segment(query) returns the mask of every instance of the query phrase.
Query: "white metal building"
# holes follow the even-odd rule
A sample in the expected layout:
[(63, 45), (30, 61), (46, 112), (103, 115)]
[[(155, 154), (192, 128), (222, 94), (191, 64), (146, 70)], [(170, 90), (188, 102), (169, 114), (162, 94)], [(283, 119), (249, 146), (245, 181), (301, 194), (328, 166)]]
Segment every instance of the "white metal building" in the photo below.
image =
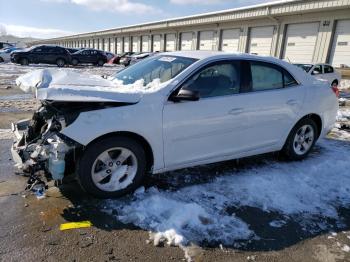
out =
[(154, 51), (195, 50), (221, 50), (227, 52), (247, 52), (262, 55), (274, 56), (294, 62), (308, 63), (313, 62), (329, 62), (336, 66), (350, 65), (350, 0), (288, 0), (252, 6), (166, 20), (112, 29), (80, 34), (64, 37), (38, 41), (32, 44), (55, 44), (70, 47), (92, 47), (119, 54), (128, 51), (139, 52)]

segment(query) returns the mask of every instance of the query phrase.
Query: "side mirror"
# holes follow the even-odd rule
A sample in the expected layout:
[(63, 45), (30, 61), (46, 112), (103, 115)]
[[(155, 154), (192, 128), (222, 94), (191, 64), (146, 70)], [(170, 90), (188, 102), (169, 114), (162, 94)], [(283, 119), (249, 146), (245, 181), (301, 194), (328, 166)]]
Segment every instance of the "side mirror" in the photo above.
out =
[(316, 75), (320, 74), (320, 71), (316, 70), (315, 69), (312, 73), (312, 75)]
[(187, 101), (198, 101), (200, 98), (199, 92), (197, 91), (188, 90), (184, 89), (180, 89), (180, 90), (176, 95), (172, 95), (169, 100), (174, 102)]

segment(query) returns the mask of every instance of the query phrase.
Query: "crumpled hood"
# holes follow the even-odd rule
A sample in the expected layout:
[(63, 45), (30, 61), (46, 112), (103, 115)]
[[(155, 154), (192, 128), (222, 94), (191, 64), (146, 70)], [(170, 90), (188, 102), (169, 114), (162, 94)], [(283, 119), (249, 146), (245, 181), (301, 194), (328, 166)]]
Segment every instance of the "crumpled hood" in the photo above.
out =
[(114, 102), (137, 103), (142, 97), (142, 92), (131, 92), (131, 90), (120, 89), (116, 82), (103, 78), (99, 76), (86, 74), (63, 69), (40, 69), (24, 74), (16, 79), (16, 83), (24, 92), (28, 93), (32, 92), (38, 100), (67, 101), (77, 102), (79, 101), (94, 102)]

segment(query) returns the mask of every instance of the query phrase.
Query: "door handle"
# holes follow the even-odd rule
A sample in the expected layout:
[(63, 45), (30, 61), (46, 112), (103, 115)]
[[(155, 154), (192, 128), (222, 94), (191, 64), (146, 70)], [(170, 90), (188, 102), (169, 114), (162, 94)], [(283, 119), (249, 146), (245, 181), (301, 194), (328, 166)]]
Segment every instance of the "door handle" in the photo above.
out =
[(238, 115), (242, 113), (243, 113), (243, 108), (233, 108), (235, 109), (231, 109), (228, 113), (232, 115)]
[(292, 99), (290, 100), (289, 100), (285, 103), (291, 106), (294, 106), (299, 104), (297, 100)]

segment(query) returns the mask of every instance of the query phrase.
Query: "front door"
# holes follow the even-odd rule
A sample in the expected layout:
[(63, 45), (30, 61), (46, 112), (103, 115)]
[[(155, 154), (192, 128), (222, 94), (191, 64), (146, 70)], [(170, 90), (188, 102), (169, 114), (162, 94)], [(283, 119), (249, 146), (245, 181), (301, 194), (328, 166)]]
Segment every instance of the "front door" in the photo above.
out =
[(192, 75), (181, 87), (188, 90), (197, 91), (201, 94), (199, 101), (174, 102), (168, 101), (165, 106), (163, 111), (164, 155), (165, 164), (167, 168), (174, 168), (194, 162), (205, 161), (214, 157), (226, 155), (230, 155), (237, 150), (243, 142), (241, 138), (236, 135), (242, 131), (239, 123), (243, 123), (242, 109), (243, 105), (239, 102), (240, 76), (240, 63), (232, 61), (223, 61), (210, 64)]

